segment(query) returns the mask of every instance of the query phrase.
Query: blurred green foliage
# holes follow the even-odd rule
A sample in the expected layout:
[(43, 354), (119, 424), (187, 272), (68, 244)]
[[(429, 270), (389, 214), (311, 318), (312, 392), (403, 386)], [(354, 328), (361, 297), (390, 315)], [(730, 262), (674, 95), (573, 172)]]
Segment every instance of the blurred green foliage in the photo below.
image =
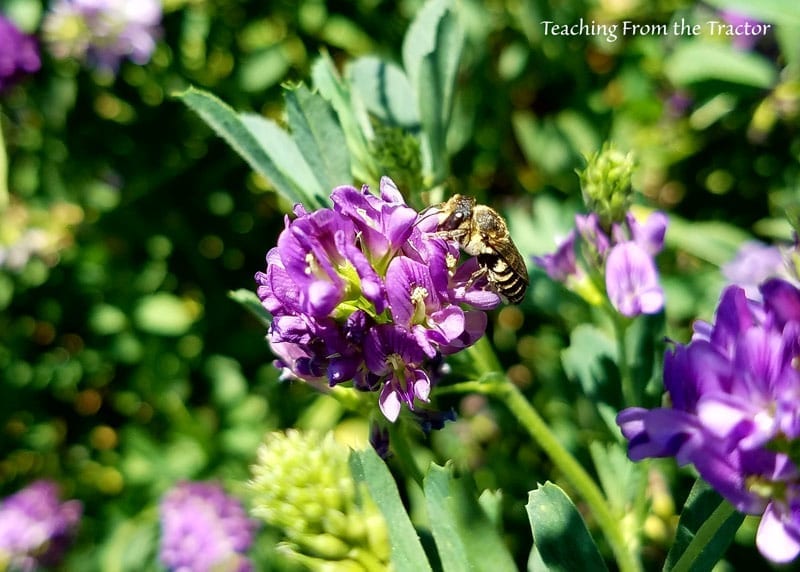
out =
[[(286, 126), (282, 83), (307, 81), (321, 49), (338, 65), (368, 54), (401, 63), (403, 37), (422, 1), (334, 1), (166, 0), (163, 37), (150, 64), (124, 64), (117, 78), (99, 77), (76, 63), (44, 57), (43, 69), (0, 99), (0, 119), (8, 155), (9, 206), (0, 214), (0, 246), (7, 247), (31, 229), (43, 229), (49, 241), (20, 264), (0, 267), (0, 431), (0, 491), (8, 494), (39, 475), (52, 476), (85, 503), (86, 519), (69, 567), (84, 570), (141, 570), (143, 561), (153, 562), (157, 532), (154, 505), (164, 490), (180, 479), (220, 478), (232, 485), (243, 480), (265, 430), (293, 426), (334, 430), (365, 442), (367, 425), (303, 384), (279, 382), (259, 323), (228, 296), (229, 291), (254, 288), (253, 275), (276, 240), (289, 206), (190, 110), (171, 96), (193, 85), (213, 92), (236, 110), (257, 113)], [(547, 252), (581, 207), (576, 168), (606, 140), (635, 153), (637, 203), (671, 213), (667, 252), (659, 260), (668, 299), (667, 333), (685, 341), (692, 318), (709, 318), (723, 282), (717, 270), (745, 239), (785, 240), (790, 232), (781, 214), (799, 198), (800, 16), (794, 2), (766, 2), (757, 15), (776, 29), (744, 53), (723, 37), (630, 36), (611, 43), (601, 36), (545, 36), (541, 21), (707, 22), (728, 2), (699, 3), (677, 0), (585, 1), (459, 0), (458, 11), (466, 34), (447, 148), (453, 152), (446, 190), (472, 195), (508, 214), (514, 240), (524, 255)], [(496, 311), (489, 333), (510, 378), (523, 388), (565, 444), (589, 464), (586, 445), (609, 431), (580, 386), (583, 376), (561, 368), (561, 352), (583, 334), (573, 328), (589, 319), (591, 309), (532, 268), (531, 292), (523, 305)], [(502, 488), (506, 537), (522, 566), (531, 545), (523, 503), (529, 489), (552, 473), (548, 461), (506, 413), (479, 396), (446, 396), (437, 405), (457, 409), (459, 420), (429, 437), (417, 452), (471, 471), (479, 488)], [(374, 156), (402, 186), (422, 185), (414, 146), (402, 156)], [(35, 0), (4, 0), (0, 7), (33, 33), (47, 5)], [(264, 570), (288, 565), (273, 553), (276, 532), (264, 529), (256, 554)], [(653, 536), (646, 552), (652, 563), (662, 562), (669, 544)], [(380, 126), (378, 140), (402, 140), (404, 129)], [(470, 368), (454, 356), (454, 379)], [(734, 547), (745, 563), (754, 552)]]

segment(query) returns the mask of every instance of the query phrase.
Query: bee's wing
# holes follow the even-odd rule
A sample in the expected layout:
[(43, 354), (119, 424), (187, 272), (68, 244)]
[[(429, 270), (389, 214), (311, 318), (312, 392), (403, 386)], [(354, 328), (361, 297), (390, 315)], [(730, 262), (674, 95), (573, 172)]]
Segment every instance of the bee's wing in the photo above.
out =
[(526, 265), (522, 256), (512, 241), (510, 239), (502, 241), (492, 241), (490, 245), (494, 248), (497, 253), (503, 260), (513, 271), (513, 272), (527, 284), (529, 283), (528, 272)]

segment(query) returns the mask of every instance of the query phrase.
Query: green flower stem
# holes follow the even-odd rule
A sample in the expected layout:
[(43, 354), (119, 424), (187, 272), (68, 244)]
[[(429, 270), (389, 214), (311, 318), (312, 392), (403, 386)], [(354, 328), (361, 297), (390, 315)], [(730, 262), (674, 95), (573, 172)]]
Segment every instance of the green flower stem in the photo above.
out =
[(423, 472), (417, 464), (413, 456), (406, 431), (404, 431), (401, 422), (389, 423), (389, 434), (392, 450), (396, 456), (402, 467), (405, 474), (410, 476), (422, 489), (423, 486)]
[(628, 355), (626, 343), (626, 334), (628, 326), (630, 322), (624, 317), (617, 313), (615, 309), (611, 307), (609, 313), (614, 326), (615, 335), (617, 346), (617, 363), (619, 370), (622, 394), (625, 407), (631, 407), (640, 403), (637, 390), (634, 384), (632, 373), (628, 359)]
[(611, 511), (602, 493), (592, 478), (558, 440), (543, 419), (514, 384), (505, 377), (504, 380), (491, 382), (469, 381), (437, 388), (437, 394), (452, 393), (479, 393), (495, 397), (504, 402), (509, 409), (571, 484), (585, 500), (613, 551), (621, 572), (637, 572), (641, 570), (640, 561), (628, 550), (626, 540), (619, 525), (619, 520)]
[(8, 161), (4, 139), (2, 129), (2, 125), (0, 125), (0, 211), (4, 210), (9, 203), (8, 182)]
[[(521, 392), (501, 371), (497, 358), (488, 342), (484, 339), (467, 350), (483, 381), (469, 381), (450, 386), (438, 387), (436, 393), (479, 393), (496, 397), (503, 402), (583, 498), (589, 507), (612, 549), (621, 572), (638, 572), (642, 569), (639, 561), (629, 549), (618, 519), (612, 512), (605, 498), (596, 483), (557, 438), (540, 415)], [(486, 379), (491, 374), (498, 375), (496, 379)]]
[(735, 512), (735, 508), (727, 501), (723, 501), (719, 505), (709, 517), (699, 528), (689, 544), (673, 568), (671, 572), (688, 572), (702, 552), (705, 547), (709, 544), (716, 533)]

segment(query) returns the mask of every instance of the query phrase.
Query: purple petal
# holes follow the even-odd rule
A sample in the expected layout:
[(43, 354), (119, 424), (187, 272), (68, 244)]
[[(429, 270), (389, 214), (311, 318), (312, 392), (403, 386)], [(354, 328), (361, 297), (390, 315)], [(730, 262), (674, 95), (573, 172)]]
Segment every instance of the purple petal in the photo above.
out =
[(391, 383), (387, 381), (382, 388), (379, 398), (379, 406), (381, 411), (388, 420), (392, 422), (396, 421), (399, 415), (401, 407), (401, 403), (399, 395)]
[(659, 284), (657, 270), (651, 257), (637, 244), (633, 242), (627, 242), (614, 246), (609, 253), (606, 263), (606, 287), (609, 298), (616, 309), (622, 314), (628, 317), (633, 317), (643, 313), (648, 314), (658, 313), (663, 307), (664, 301), (663, 292)]
[(404, 256), (400, 256), (392, 260), (387, 270), (386, 281), (390, 287), (386, 290), (394, 322), (400, 324), (408, 326), (412, 323), (422, 323), (419, 313), (423, 312), (423, 318), (427, 318), (428, 313), (438, 310), (441, 306), (439, 295), (428, 266)]
[(552, 279), (559, 282), (564, 283), (572, 276), (577, 276), (579, 271), (576, 263), (575, 246), (576, 234), (574, 230), (569, 233), (565, 239), (558, 244), (555, 252), (551, 254), (547, 254), (540, 256), (532, 256), (533, 262), (543, 269), (548, 275)]
[(645, 458), (675, 456), (680, 464), (685, 464), (692, 461), (691, 454), (702, 441), (700, 430), (694, 417), (678, 411), (660, 408), (652, 410), (647, 410), (640, 408), (628, 408), (618, 414), (617, 423), (620, 427), (624, 436), (630, 441), (628, 455), (631, 460), (638, 461)]
[(392, 179), (384, 175), (380, 180), (379, 187), (382, 199), (387, 202), (396, 204), (405, 205), (405, 200), (401, 193)]
[(788, 563), (795, 559), (800, 553), (800, 536), (798, 536), (798, 528), (800, 524), (797, 520), (798, 515), (787, 510), (781, 510), (777, 503), (773, 501), (767, 507), (758, 528), (756, 539), (756, 545), (763, 556), (773, 562), (778, 563)]
[(791, 321), (795, 322), (800, 321), (800, 290), (788, 282), (780, 279), (771, 279), (764, 283), (760, 289), (764, 299), (764, 305), (768, 311), (778, 318), (780, 326)]
[(712, 343), (727, 353), (731, 352), (740, 333), (754, 325), (754, 317), (743, 289), (737, 286), (728, 286), (723, 292), (715, 316), (716, 320), (711, 338)]
[(611, 243), (609, 237), (603, 229), (599, 217), (596, 213), (591, 213), (587, 215), (576, 215), (575, 220), (577, 232), (581, 237), (591, 248), (595, 252), (603, 259)]
[(650, 256), (654, 256), (660, 252), (663, 248), (664, 240), (668, 222), (667, 214), (657, 211), (650, 214), (642, 225), (640, 224), (630, 212), (626, 214), (626, 219), (631, 235), (632, 240), (641, 246)]
[(428, 402), (431, 388), (431, 383), (429, 378), (425, 371), (421, 369), (415, 369), (411, 371), (414, 396), (423, 401)]

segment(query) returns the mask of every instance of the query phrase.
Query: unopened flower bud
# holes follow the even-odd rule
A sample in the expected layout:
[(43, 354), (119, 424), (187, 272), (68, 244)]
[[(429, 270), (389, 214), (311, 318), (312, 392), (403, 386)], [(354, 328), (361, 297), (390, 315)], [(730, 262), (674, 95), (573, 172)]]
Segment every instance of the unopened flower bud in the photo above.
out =
[(612, 222), (621, 222), (631, 205), (632, 192), (631, 185), (631, 178), (634, 166), (633, 153), (624, 153), (610, 145), (605, 145), (602, 150), (588, 157), (587, 164), (584, 170), (579, 172), (582, 193), (584, 202), (589, 210), (598, 214), (602, 224), (606, 229)]

